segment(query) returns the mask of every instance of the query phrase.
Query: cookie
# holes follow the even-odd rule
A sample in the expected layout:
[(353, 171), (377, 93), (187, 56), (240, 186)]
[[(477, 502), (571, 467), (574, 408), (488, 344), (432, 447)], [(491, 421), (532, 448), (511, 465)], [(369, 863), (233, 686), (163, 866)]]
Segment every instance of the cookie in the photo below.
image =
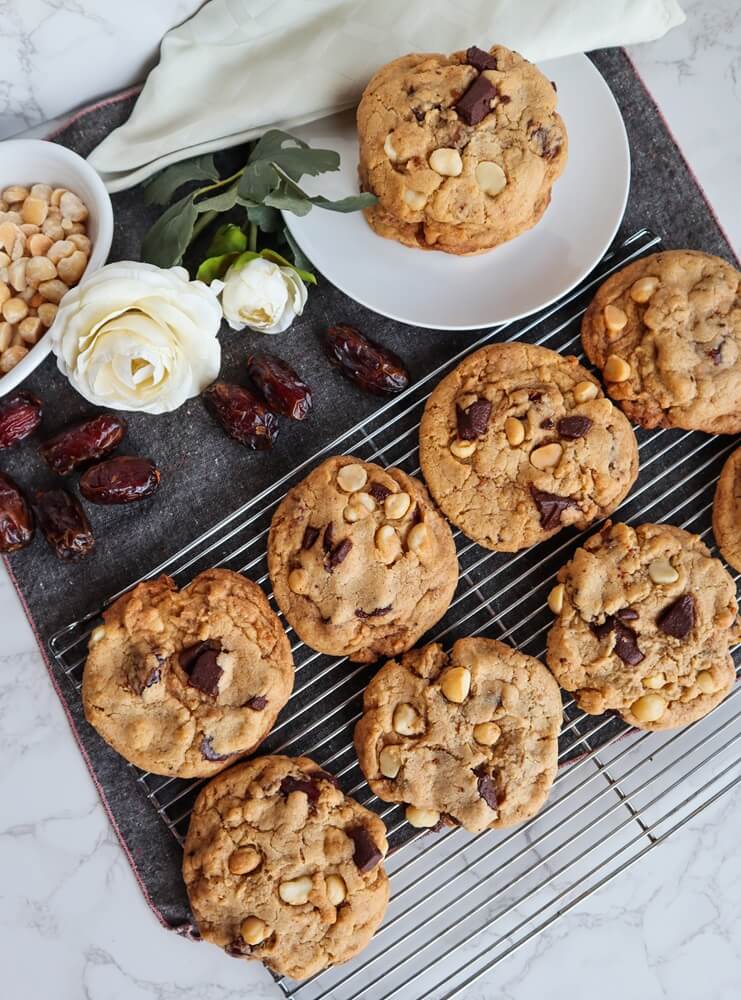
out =
[(645, 524), (638, 527), (610, 523), (588, 540), (559, 572), (548, 602), (557, 617), (548, 635), (547, 662), (562, 688), (574, 693), (579, 707), (590, 715), (613, 709), (629, 724), (643, 729), (662, 730), (684, 726), (707, 714), (726, 697), (735, 682), (735, 670), (728, 646), (735, 641), (736, 600), (734, 583), (719, 561), (713, 558), (699, 537), (669, 524)]
[(525, 548), (554, 535), (565, 524), (583, 528), (614, 510), (627, 494), (638, 473), (638, 451), (634, 434), (625, 416), (603, 395), (596, 379), (573, 359), (524, 342), (490, 345), (470, 355), (435, 388), (426, 405), (420, 428), (420, 464), (430, 492), (445, 515), (467, 535), (486, 548), (510, 552)]
[(585, 354), (601, 371), (609, 394), (632, 420), (645, 428), (670, 427), (729, 434), (741, 432), (741, 273), (721, 258), (690, 250), (673, 250), (641, 258), (611, 276), (598, 290), (582, 321), (582, 340)]
[(356, 726), (354, 740), (360, 764), (373, 792), (383, 801), (407, 803), (407, 820), (414, 826), (459, 825), (471, 832), (512, 826), (534, 815), (545, 802), (556, 773), (562, 706), (559, 688), (550, 672), (537, 660), (492, 639), (468, 638), (457, 641), (449, 654), (434, 643), (384, 664), (365, 690), (363, 715)]
[(367, 945), (384, 916), (390, 890), (382, 861), (388, 847), (382, 820), (340, 791), (336, 779), (306, 757), (265, 756), (234, 767), (211, 782), (198, 794), (184, 847), (183, 875), (193, 913), (202, 936), (233, 956), (261, 960), (276, 973), (300, 980), (353, 957)]
[(404, 651), (445, 614), (455, 590), (458, 576), (457, 556), (450, 528), (434, 507), (423, 484), (396, 468), (386, 469), (347, 455), (328, 458), (287, 494), (273, 515), (268, 544), (268, 565), (276, 602), (301, 639), (315, 650), (363, 663)]
[(376, 233), (409, 246), (458, 254), (475, 254), (504, 243), (535, 225), (549, 204), (552, 185), (564, 169), (568, 155), (565, 124), (556, 112), (556, 88), (533, 64), (503, 46), (494, 46), (489, 53), (475, 47), (448, 56), (439, 54), (411, 54), (395, 60), (376, 72), (366, 88), (357, 111), (360, 187), (375, 194), (379, 201), (364, 213)]
[(717, 545), (725, 561), (736, 570), (741, 572), (741, 446), (729, 456), (724, 465), (717, 486), (713, 506), (713, 531)]
[(211, 775), (225, 768), (236, 757), (253, 751), (269, 732), (292, 690), (294, 669), (290, 646), (282, 626), (259, 587), (241, 575), (221, 568), (204, 571), (179, 592), (168, 576), (140, 583), (113, 603), (103, 614), (104, 624), (92, 631), (84, 672), (82, 693), (86, 717), (108, 743), (127, 760), (146, 771), (185, 778)]

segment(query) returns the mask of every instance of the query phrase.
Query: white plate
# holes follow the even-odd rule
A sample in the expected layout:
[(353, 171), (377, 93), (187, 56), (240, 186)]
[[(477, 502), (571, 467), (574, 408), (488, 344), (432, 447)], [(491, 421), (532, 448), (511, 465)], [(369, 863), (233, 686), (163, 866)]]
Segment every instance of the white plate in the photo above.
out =
[[(435, 251), (415, 250), (375, 235), (359, 212), (346, 215), (315, 209), (302, 218), (286, 212), (285, 222), (302, 250), (322, 274), (350, 297), (381, 314), (409, 324), (441, 330), (461, 330), (489, 327), (535, 312), (566, 293), (590, 271), (610, 245), (623, 216), (630, 182), (630, 156), (625, 128), (618, 107), (605, 81), (586, 55), (577, 55), (544, 63), (540, 68), (558, 86), (558, 107), (569, 134), (569, 157), (564, 173), (554, 185), (551, 205), (535, 228), (488, 253), (466, 258)], [(322, 119), (294, 131), (312, 145), (336, 149), (341, 155), (340, 171), (301, 181), (307, 191), (335, 198), (357, 192), (357, 140), (353, 112)]]

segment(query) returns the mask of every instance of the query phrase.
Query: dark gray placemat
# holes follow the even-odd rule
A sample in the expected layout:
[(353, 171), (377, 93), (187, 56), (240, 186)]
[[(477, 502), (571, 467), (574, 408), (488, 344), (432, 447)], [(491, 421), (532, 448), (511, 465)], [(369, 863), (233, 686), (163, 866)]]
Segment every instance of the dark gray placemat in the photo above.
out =
[[(224, 327), (222, 377), (244, 382), (244, 358), (258, 344), (282, 355), (299, 369), (314, 389), (314, 414), (305, 424), (285, 425), (272, 453), (251, 453), (229, 440), (207, 415), (198, 399), (192, 400), (175, 413), (157, 417), (131, 414), (124, 450), (153, 457), (162, 470), (162, 488), (153, 499), (127, 509), (89, 509), (97, 540), (96, 553), (82, 564), (69, 566), (58, 562), (41, 540), (11, 558), (10, 566), (43, 646), (56, 630), (99, 605), (102, 596), (116, 591), (175, 551), (379, 405), (377, 399), (362, 394), (326, 364), (318, 337), (329, 322), (349, 321), (404, 356), (417, 378), (460, 349), (468, 334), (418, 330), (378, 316), (324, 282), (311, 292), (305, 313), (288, 333), (267, 340), (259, 335), (233, 332)], [(618, 239), (645, 225), (662, 236), (666, 247), (693, 247), (733, 259), (733, 253), (660, 116), (622, 50), (596, 52), (592, 58), (609, 83), (624, 115), (632, 152), (633, 174), (629, 201)], [(188, 908), (179, 876), (180, 851), (135, 783), (135, 773), (84, 723), (78, 697), (63, 681), (59, 690), (108, 807), (152, 905), (170, 926), (188, 926)], [(70, 387), (49, 358), (24, 384), (48, 402), (43, 428), (45, 435), (92, 410)], [(111, 259), (136, 259), (143, 234), (157, 213), (145, 206), (139, 188), (113, 196), (116, 224)], [(130, 114), (133, 97), (83, 114), (55, 137), (84, 155)], [(29, 489), (59, 485), (30, 446), (2, 454), (2, 468)]]

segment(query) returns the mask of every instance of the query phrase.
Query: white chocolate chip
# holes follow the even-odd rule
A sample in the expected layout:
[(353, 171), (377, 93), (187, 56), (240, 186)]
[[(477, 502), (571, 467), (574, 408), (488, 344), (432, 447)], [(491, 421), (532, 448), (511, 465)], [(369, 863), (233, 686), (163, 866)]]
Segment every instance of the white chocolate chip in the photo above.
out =
[(470, 458), (476, 450), (478, 442), (456, 439), (449, 445), (449, 450), (456, 458), (461, 459)]
[(389, 133), (385, 139), (383, 148), (386, 155), (391, 162), (396, 162), (398, 159), (398, 154), (392, 142), (391, 133)]
[(625, 312), (619, 307), (609, 303), (604, 309), (603, 314), (606, 327), (610, 332), (617, 333), (624, 329), (628, 322), (628, 318)]
[(632, 373), (631, 366), (623, 359), (613, 354), (608, 357), (603, 370), (603, 375), (607, 381), (616, 382), (622, 382), (628, 380)]
[(672, 565), (667, 558), (663, 557), (653, 561), (648, 568), (648, 573), (652, 581), (657, 584), (668, 585), (676, 582), (679, 578), (679, 573)]
[(470, 691), (471, 683), (471, 673), (466, 667), (459, 666), (450, 668), (443, 673), (440, 682), (440, 686), (443, 694), (448, 701), (459, 704), (465, 701)]
[(443, 176), (457, 177), (462, 173), (463, 165), (461, 156), (457, 149), (451, 148), (438, 148), (432, 152), (429, 158), (429, 165), (435, 172)]
[(662, 672), (645, 677), (643, 681), (644, 686), (652, 690), (658, 690), (665, 684), (665, 676)]
[(488, 722), (475, 725), (473, 729), (473, 735), (476, 742), (486, 746), (494, 745), (499, 739), (501, 734), (501, 728), (494, 722)]
[(505, 173), (500, 165), (492, 161), (482, 161), (477, 166), (475, 170), (475, 177), (478, 187), (487, 195), (493, 197), (500, 193), (507, 186), (507, 178)]
[(91, 633), (89, 643), (94, 644), (102, 640), (105, 634), (105, 627), (101, 625), (95, 628)]
[(349, 523), (354, 523), (369, 516), (370, 511), (363, 505), (357, 502), (354, 500), (344, 508), (343, 513), (344, 520)]
[(547, 601), (549, 608), (553, 613), (557, 615), (561, 613), (563, 606), (565, 588), (563, 584), (557, 584), (550, 592)]
[(408, 823), (415, 828), (428, 828), (433, 827), (440, 821), (440, 813), (434, 810), (421, 808), (410, 805), (406, 807), (405, 816)]
[(269, 937), (271, 932), (268, 926), (265, 922), (254, 916), (249, 916), (240, 924), (240, 935), (246, 944), (252, 946), (256, 946)]
[(520, 445), (524, 441), (525, 435), (525, 430), (521, 421), (514, 417), (507, 417), (504, 424), (504, 430), (509, 444), (513, 447)]
[(338, 470), (337, 477), (337, 481), (340, 488), (349, 493), (354, 493), (362, 489), (365, 485), (367, 481), (367, 473), (365, 469), (362, 465), (353, 463), (353, 464), (344, 465)]
[(427, 526), (423, 523), (417, 523), (410, 530), (407, 537), (407, 545), (409, 550), (419, 556), (424, 552), (429, 542), (429, 532)]
[(637, 280), (631, 287), (630, 292), (630, 296), (632, 300), (639, 304), (643, 304), (649, 301), (659, 285), (659, 279), (652, 276), (645, 276)]
[(294, 593), (301, 594), (305, 594), (308, 589), (309, 579), (308, 574), (305, 569), (300, 567), (290, 571), (288, 578), (288, 586)]
[(583, 403), (595, 399), (598, 394), (598, 387), (594, 382), (584, 380), (576, 385), (573, 392), (574, 398), (577, 403)]
[(394, 731), (403, 736), (415, 736), (421, 734), (424, 730), (424, 721), (412, 705), (405, 703), (400, 703), (394, 710), (392, 719), (392, 723)]
[(371, 514), (376, 508), (376, 501), (369, 493), (363, 492), (359, 492), (352, 497), (352, 502), (364, 507)]
[(713, 677), (711, 673), (707, 671), (700, 671), (697, 676), (696, 681), (700, 691), (704, 694), (713, 694), (716, 690), (716, 685)]
[(662, 697), (654, 693), (650, 693), (642, 696), (632, 703), (631, 707), (631, 711), (634, 716), (639, 722), (646, 723), (654, 722), (661, 718), (666, 709), (666, 702)]
[(387, 564), (393, 563), (402, 553), (402, 547), (400, 538), (394, 528), (390, 525), (383, 525), (377, 529), (375, 536), (375, 544), (381, 558), (381, 561)]
[(380, 751), (379, 758), (379, 769), (382, 775), (390, 779), (395, 779), (401, 769), (401, 761), (398, 748), (394, 746), (386, 746)]
[(278, 890), (279, 895), (282, 901), (290, 905), (297, 906), (307, 903), (313, 886), (312, 879), (308, 876), (300, 876), (300, 877), (280, 883)]
[(230, 856), (228, 862), (229, 871), (233, 874), (247, 874), (255, 870), (261, 864), (261, 856), (259, 852), (252, 847), (246, 847), (234, 851)]
[(384, 511), (387, 518), (394, 519), (402, 519), (408, 511), (411, 504), (411, 497), (405, 492), (399, 493), (393, 493), (386, 497), (384, 504)]
[(563, 452), (562, 445), (554, 442), (535, 449), (530, 455), (530, 462), (536, 469), (543, 470), (556, 466), (560, 460)]
[(403, 196), (404, 202), (414, 211), (421, 211), (424, 207), (427, 201), (427, 197), (423, 193), (409, 189), (405, 189)]
[(336, 907), (342, 904), (347, 895), (347, 888), (344, 880), (339, 874), (331, 874), (326, 877), (326, 893), (328, 901), (331, 905)]

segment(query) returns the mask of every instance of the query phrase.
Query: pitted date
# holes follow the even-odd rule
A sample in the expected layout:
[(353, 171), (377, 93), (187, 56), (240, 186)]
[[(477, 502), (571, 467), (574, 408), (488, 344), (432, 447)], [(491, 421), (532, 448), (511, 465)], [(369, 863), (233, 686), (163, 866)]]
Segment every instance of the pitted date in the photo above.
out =
[(144, 499), (153, 495), (160, 486), (160, 471), (150, 459), (134, 456), (115, 456), (99, 463), (86, 470), (80, 478), (79, 485), (81, 494), (90, 502), (103, 505), (125, 504)]
[(346, 324), (338, 324), (328, 328), (326, 335), (326, 350), (330, 361), (349, 379), (367, 391), (380, 395), (395, 394), (405, 389), (410, 384), (410, 376), (402, 360), (394, 353), (368, 339), (355, 328)]
[(107, 455), (116, 448), (123, 438), (127, 428), (127, 423), (125, 419), (114, 414), (102, 414), (66, 428), (42, 443), (39, 449), (40, 454), (54, 472), (60, 476), (67, 476), (78, 466)]
[(35, 500), (35, 510), (38, 523), (48, 543), (59, 559), (66, 561), (76, 561), (88, 556), (95, 548), (95, 541), (89, 521), (79, 501), (64, 489), (37, 492)]
[(266, 450), (271, 448), (279, 432), (278, 418), (249, 390), (239, 385), (223, 382), (215, 382), (204, 391), (203, 396), (205, 405), (230, 436), (252, 450)]
[(0, 553), (10, 553), (18, 550), (29, 544), (34, 534), (33, 516), (30, 508), (19, 486), (8, 476), (0, 472)]
[(309, 415), (313, 404), (311, 390), (292, 367), (280, 358), (268, 352), (260, 352), (250, 356), (247, 361), (247, 368), (253, 381), (270, 408), (278, 414), (297, 420), (303, 420)]
[(29, 436), (40, 424), (42, 417), (42, 403), (40, 399), (28, 391), (22, 390), (0, 400), (0, 449), (8, 448)]

